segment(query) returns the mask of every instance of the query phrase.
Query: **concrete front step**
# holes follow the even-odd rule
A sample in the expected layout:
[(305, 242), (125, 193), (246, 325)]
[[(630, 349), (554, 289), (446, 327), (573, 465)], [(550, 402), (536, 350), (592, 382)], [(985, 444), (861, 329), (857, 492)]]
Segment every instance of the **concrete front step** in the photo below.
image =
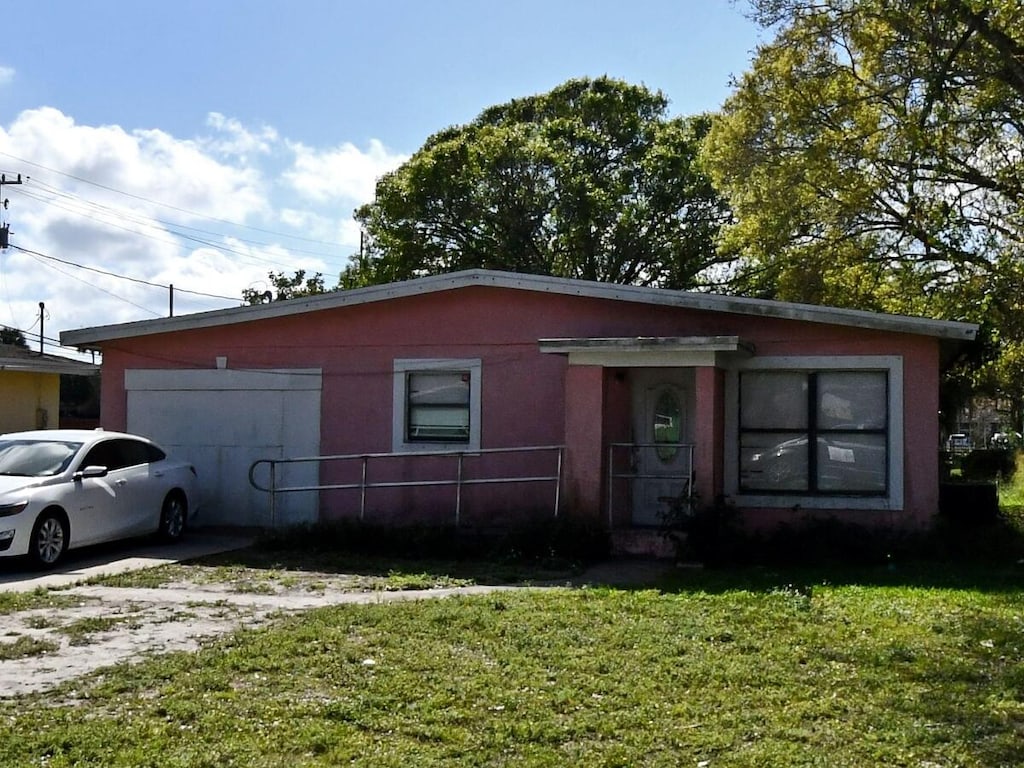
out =
[[(612, 532), (611, 538), (612, 556), (638, 556), (662, 559), (672, 559), (678, 556), (678, 547), (663, 530), (653, 529), (621, 529)], [(675, 532), (675, 536), (682, 535)]]

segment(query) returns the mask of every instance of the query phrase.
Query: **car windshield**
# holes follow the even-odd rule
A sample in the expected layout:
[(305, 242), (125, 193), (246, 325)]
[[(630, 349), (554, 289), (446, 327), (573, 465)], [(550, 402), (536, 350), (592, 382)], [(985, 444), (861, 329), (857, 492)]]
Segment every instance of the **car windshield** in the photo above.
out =
[(10, 475), (35, 477), (55, 475), (65, 471), (83, 443), (56, 441), (9, 439), (0, 438), (0, 475)]

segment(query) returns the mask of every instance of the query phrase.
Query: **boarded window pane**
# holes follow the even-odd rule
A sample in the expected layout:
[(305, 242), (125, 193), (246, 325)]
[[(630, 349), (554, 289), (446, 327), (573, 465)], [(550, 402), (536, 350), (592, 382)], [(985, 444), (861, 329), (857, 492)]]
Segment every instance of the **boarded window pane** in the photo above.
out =
[(741, 378), (741, 428), (746, 429), (777, 429), (804, 430), (808, 428), (807, 374), (800, 372), (745, 372)]
[(881, 430), (886, 428), (887, 414), (887, 389), (885, 372), (868, 371), (864, 372), (830, 372), (818, 374), (818, 428), (823, 429), (850, 429)]

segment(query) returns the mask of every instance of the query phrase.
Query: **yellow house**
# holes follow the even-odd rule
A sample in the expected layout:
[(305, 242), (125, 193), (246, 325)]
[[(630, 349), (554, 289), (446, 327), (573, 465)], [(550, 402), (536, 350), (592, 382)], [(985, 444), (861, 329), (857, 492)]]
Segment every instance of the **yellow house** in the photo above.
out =
[(58, 356), (37, 353), (27, 349), (11, 345), (0, 345), (0, 433), (59, 427), (60, 389), (60, 375), (65, 374), (90, 376), (98, 372), (99, 367)]

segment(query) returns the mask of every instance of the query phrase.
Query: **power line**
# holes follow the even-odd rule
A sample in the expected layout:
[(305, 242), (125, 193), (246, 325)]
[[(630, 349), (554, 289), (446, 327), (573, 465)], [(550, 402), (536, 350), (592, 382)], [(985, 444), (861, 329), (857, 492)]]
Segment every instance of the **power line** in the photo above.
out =
[(1, 156), (72, 179), (76, 181), (144, 202), (162, 207), (202, 219), (213, 221), (231, 226), (300, 241), (336, 247), (340, 244), (326, 241), (278, 232), (207, 215), (118, 189), (21, 158), (5, 152), (0, 152)]
[[(72, 279), (89, 286), (111, 297), (135, 307), (159, 318), (160, 314), (150, 309), (119, 295), (105, 289), (93, 283), (71, 274), (64, 270), (51, 264), (45, 264), (49, 267)], [(24, 251), (31, 257), (38, 260), (50, 258), (44, 255), (18, 248), (18, 250)]]
[[(27, 192), (27, 197), (97, 222), (105, 226), (131, 233), (156, 241), (180, 247), (179, 241), (150, 234), (118, 224), (109, 220), (97, 218), (83, 212)], [(195, 242), (212, 248), (218, 251), (236, 255), (254, 262), (273, 265), (278, 265), (282, 259), (270, 259), (261, 257), (254, 254), (237, 250), (223, 244), (199, 238), (182, 233), (169, 232), (179, 238)], [(146, 227), (152, 226), (146, 219), (136, 218), (136, 223)], [(81, 201), (84, 205), (94, 206), (98, 205), (85, 201)], [(129, 216), (120, 213), (121, 218), (132, 220)]]
[[(82, 205), (92, 209), (125, 219), (146, 227), (154, 228), (152, 222), (159, 224), (169, 230), (178, 237), (209, 245), (218, 249), (244, 256), (250, 255), (213, 242), (185, 234), (178, 230), (185, 230), (215, 237), (226, 237), (222, 233), (151, 217), (140, 216), (121, 208), (116, 208), (82, 198), (34, 178), (35, 186), (41, 187), (52, 195), (65, 199), (77, 205)], [(288, 246), (288, 254), (299, 254), (317, 257), (326, 260), (337, 258), (333, 254)], [(52, 200), (24, 189), (24, 195), (39, 202), (73, 212), (73, 209), (61, 206)], [(270, 247), (274, 245), (265, 241), (249, 239), (232, 235), (231, 238), (248, 245)], [(164, 239), (154, 238), (162, 242), (170, 242)], [(290, 237), (281, 233), (277, 233), (284, 237)], [(85, 213), (80, 214), (92, 219)], [(323, 243), (330, 245), (338, 245), (330, 243)]]
[[(44, 259), (80, 269), (139, 284), (164, 290), (170, 290), (171, 286), (157, 283), (112, 272), (95, 267), (91, 267), (18, 246), (12, 244), (11, 248), (35, 257)], [(173, 290), (177, 293), (183, 293), (202, 297), (232, 301), (241, 301), (240, 297), (231, 297), (179, 288), (175, 286)]]

